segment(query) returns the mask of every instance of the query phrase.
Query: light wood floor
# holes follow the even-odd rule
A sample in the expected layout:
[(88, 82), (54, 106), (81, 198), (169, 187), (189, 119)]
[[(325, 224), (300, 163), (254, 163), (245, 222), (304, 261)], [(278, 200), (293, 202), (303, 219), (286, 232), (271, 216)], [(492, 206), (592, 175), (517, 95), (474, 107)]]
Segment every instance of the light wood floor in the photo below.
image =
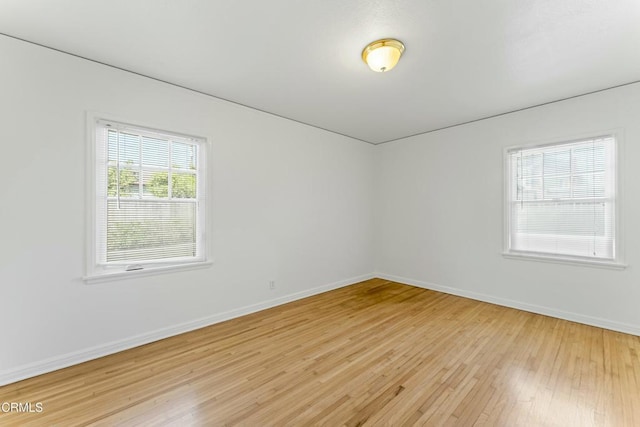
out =
[(43, 402), (43, 413), (0, 414), (1, 426), (56, 425), (165, 425), (328, 426), (475, 425), (498, 426), (640, 426), (640, 337), (632, 336), (390, 282), (374, 279), (45, 375), (0, 388), (0, 402)]

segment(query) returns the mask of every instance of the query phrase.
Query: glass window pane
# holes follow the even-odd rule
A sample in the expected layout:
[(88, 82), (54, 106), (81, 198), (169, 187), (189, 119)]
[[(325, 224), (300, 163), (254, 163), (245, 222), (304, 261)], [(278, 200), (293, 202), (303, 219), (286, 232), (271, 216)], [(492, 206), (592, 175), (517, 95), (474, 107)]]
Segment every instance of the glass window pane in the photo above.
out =
[(512, 212), (515, 219), (517, 233), (561, 235), (582, 236), (602, 236), (605, 232), (605, 203), (552, 203), (514, 204)]
[(548, 199), (571, 198), (571, 180), (569, 175), (564, 176), (545, 176), (544, 181), (544, 198)]
[(138, 165), (140, 162), (140, 139), (138, 135), (135, 135), (121, 132), (119, 139), (120, 143), (119, 152), (119, 161), (122, 163), (132, 165)]
[(143, 166), (168, 167), (169, 165), (169, 144), (168, 140), (157, 139), (144, 136), (142, 138), (142, 161)]
[(522, 177), (538, 176), (542, 175), (542, 154), (538, 154), (522, 155)]
[(571, 161), (570, 153), (571, 153), (570, 149), (547, 152), (543, 153), (544, 159), (544, 176), (552, 175), (569, 174), (571, 170), (570, 167), (570, 159)]
[(526, 178), (522, 180), (521, 185), (521, 189), (520, 200), (538, 200), (542, 199), (543, 195), (542, 182), (542, 178), (537, 177), (535, 178)]
[(181, 143), (173, 142), (172, 145), (172, 167), (176, 168), (194, 170), (196, 169), (197, 162), (196, 155), (196, 147), (193, 145)]
[(573, 177), (573, 197), (576, 198), (601, 197), (605, 197), (605, 181), (604, 173), (600, 172), (593, 175), (578, 175)]
[(130, 200), (123, 200), (119, 204), (115, 201), (109, 201), (107, 205), (107, 262), (134, 260), (149, 260), (178, 257), (192, 257), (196, 255), (196, 203), (149, 202)]
[(168, 183), (168, 172), (158, 171), (145, 171), (143, 173), (143, 195), (147, 197), (168, 198), (169, 194)]
[(113, 163), (117, 162), (117, 155), (118, 151), (117, 142), (117, 131), (110, 129), (107, 132), (108, 156), (109, 163)]
[(172, 198), (196, 198), (196, 175), (188, 173), (181, 173), (173, 172), (172, 177)]
[(604, 146), (600, 143), (574, 148), (572, 152), (573, 173), (578, 173), (595, 172), (604, 170), (605, 156), (605, 151)]
[(108, 173), (107, 182), (107, 195), (110, 197), (114, 197), (118, 196), (118, 186), (119, 184), (119, 197), (134, 197), (138, 196), (139, 176), (139, 172), (128, 168), (121, 168), (119, 174), (119, 180), (118, 177), (118, 169), (115, 167), (109, 167), (107, 173)]

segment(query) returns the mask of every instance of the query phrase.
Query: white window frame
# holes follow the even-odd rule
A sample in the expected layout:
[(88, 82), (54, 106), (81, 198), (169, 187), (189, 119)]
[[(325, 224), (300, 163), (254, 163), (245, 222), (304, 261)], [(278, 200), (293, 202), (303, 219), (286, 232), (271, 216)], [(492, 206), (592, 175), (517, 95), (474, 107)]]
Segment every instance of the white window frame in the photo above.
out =
[[(209, 233), (207, 207), (207, 167), (209, 163), (209, 144), (207, 138), (195, 136), (180, 132), (162, 130), (158, 127), (130, 124), (129, 121), (103, 114), (87, 112), (87, 134), (86, 203), (86, 261), (84, 281), (89, 284), (134, 277), (146, 276), (182, 270), (205, 268), (213, 264), (208, 258), (210, 251), (207, 237)], [(135, 262), (135, 269), (131, 269), (131, 262), (113, 263), (108, 264), (101, 262), (100, 246), (104, 246), (101, 242), (100, 224), (106, 224), (106, 218), (99, 218), (101, 212), (97, 207), (98, 201), (107, 198), (106, 189), (98, 188), (101, 181), (97, 179), (97, 173), (106, 173), (106, 166), (98, 166), (97, 130), (107, 122), (121, 129), (130, 129), (150, 134), (168, 135), (195, 142), (198, 146), (197, 167), (197, 208), (198, 257), (186, 259), (170, 259)], [(106, 216), (106, 209), (102, 212)]]
[[(503, 257), (512, 259), (537, 261), (615, 269), (623, 269), (627, 267), (624, 261), (623, 245), (622, 238), (623, 234), (622, 229), (623, 220), (622, 215), (623, 166), (622, 161), (624, 157), (623, 153), (624, 145), (623, 133), (621, 129), (616, 129), (587, 133), (570, 137), (522, 144), (504, 148), (503, 155), (504, 184), (503, 201), (504, 228), (503, 235)], [(510, 154), (514, 151), (548, 147), (597, 138), (602, 136), (613, 137), (614, 141), (614, 165), (615, 169), (613, 173), (614, 199), (613, 216), (614, 226), (613, 230), (614, 236), (614, 259), (602, 259), (577, 256), (515, 250), (511, 249), (511, 215), (512, 191)]]

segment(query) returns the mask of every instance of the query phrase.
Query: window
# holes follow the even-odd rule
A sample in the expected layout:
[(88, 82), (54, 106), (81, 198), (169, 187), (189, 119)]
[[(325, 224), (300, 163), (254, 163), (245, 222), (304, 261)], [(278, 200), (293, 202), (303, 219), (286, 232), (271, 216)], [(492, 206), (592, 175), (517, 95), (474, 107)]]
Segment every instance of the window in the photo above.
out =
[(204, 240), (205, 222), (205, 143), (204, 139), (133, 126), (106, 120), (96, 119), (94, 123), (95, 142), (93, 159), (95, 176), (93, 196), (94, 202), (92, 239), (89, 276), (116, 272), (185, 265), (206, 261)]
[(615, 263), (617, 258), (616, 235), (616, 142), (614, 134), (586, 139), (533, 147), (507, 149), (506, 161), (507, 189), (507, 254), (544, 257), (600, 263)]

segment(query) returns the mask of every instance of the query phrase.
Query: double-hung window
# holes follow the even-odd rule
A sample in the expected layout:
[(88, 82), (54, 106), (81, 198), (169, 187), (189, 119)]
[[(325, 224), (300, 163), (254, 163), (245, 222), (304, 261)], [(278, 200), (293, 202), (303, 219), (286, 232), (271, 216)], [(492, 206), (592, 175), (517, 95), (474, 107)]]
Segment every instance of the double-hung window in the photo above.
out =
[(178, 266), (206, 261), (205, 238), (205, 140), (199, 138), (104, 120), (96, 119), (94, 123), (94, 201), (89, 276), (98, 276), (115, 272)]
[(506, 254), (532, 256), (598, 263), (617, 263), (618, 255), (616, 229), (617, 190), (616, 179), (616, 140), (614, 134), (540, 146), (508, 149), (506, 154), (507, 208)]

